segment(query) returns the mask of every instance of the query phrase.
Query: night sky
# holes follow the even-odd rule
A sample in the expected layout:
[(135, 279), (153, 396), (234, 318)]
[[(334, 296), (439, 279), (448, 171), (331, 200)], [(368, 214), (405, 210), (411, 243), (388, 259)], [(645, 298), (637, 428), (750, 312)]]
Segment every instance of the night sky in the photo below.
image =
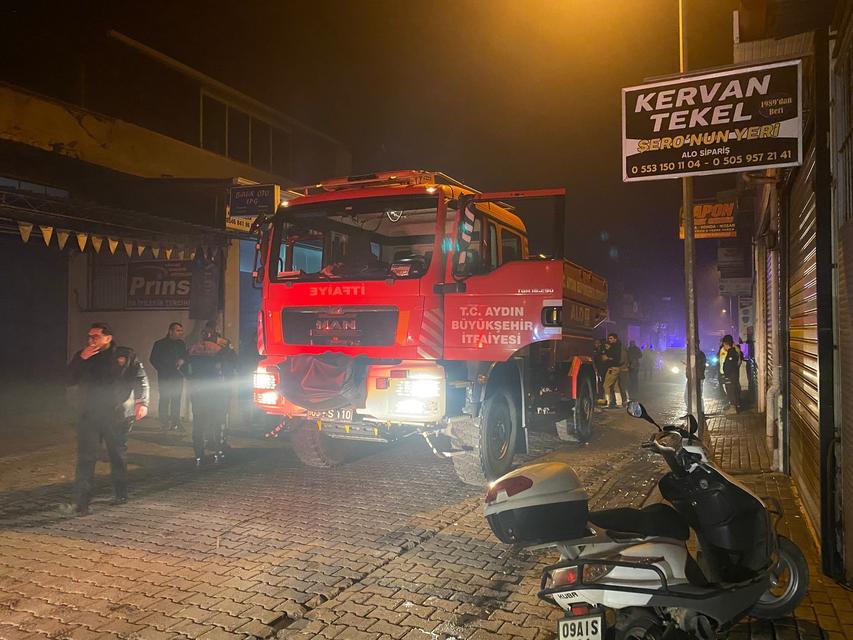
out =
[[(342, 140), (353, 152), (353, 172), (409, 168), (438, 169), (482, 190), (565, 186), (569, 193), (569, 256), (604, 273), (644, 297), (662, 295), (682, 296), (682, 248), (677, 236), (676, 214), (682, 192), (678, 180), (622, 184), (620, 157), (620, 89), (648, 78), (678, 72), (677, 0), (622, 0), (596, 3), (579, 0), (498, 0), (233, 2), (62, 3), (61, 15), (45, 16), (45, 27), (73, 28), (74, 23), (99, 21), (178, 59)], [(689, 67), (700, 68), (732, 63), (732, 12), (735, 0), (688, 0)], [(535, 251), (546, 251), (550, 221), (545, 211), (526, 216)], [(733, 186), (732, 178), (697, 178), (695, 187), (697, 198)], [(716, 241), (698, 242), (704, 267), (714, 256)]]

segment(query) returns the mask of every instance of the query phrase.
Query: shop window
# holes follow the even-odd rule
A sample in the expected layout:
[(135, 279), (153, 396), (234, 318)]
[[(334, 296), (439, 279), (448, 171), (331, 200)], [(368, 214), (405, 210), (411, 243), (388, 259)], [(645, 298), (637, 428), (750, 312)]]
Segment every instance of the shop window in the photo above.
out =
[(266, 123), (252, 117), (251, 124), (251, 164), (256, 167), (269, 172), (271, 165), (271, 127)]
[(248, 164), (250, 161), (250, 117), (242, 111), (229, 107), (228, 110), (228, 156), (233, 159)]
[(204, 94), (202, 98), (202, 148), (222, 155), (226, 154), (226, 107), (223, 103)]
[(291, 139), (289, 133), (281, 129), (276, 128), (272, 128), (271, 134), (272, 150), (272, 172), (280, 176), (291, 176), (290, 166), (291, 150)]
[(127, 266), (126, 262), (110, 264), (100, 260), (90, 260), (90, 290), (89, 310), (95, 311), (118, 310), (125, 309), (127, 302)]
[(50, 197), (66, 199), (70, 197), (69, 191), (45, 185), (22, 181), (12, 178), (0, 177), (0, 189), (8, 189), (27, 192)]

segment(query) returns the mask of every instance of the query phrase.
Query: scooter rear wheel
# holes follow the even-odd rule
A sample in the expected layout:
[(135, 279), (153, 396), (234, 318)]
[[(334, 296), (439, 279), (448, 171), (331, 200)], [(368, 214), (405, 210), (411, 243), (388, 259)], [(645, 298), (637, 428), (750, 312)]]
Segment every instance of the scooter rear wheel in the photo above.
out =
[(768, 591), (762, 596), (749, 613), (753, 617), (768, 620), (777, 619), (791, 615), (807, 593), (809, 578), (808, 566), (802, 553), (795, 543), (783, 536), (777, 538), (778, 556), (776, 565), (773, 570), (773, 583)]
[(615, 627), (615, 640), (662, 640), (663, 630), (660, 619), (651, 611), (639, 608), (633, 608), (618, 612)]

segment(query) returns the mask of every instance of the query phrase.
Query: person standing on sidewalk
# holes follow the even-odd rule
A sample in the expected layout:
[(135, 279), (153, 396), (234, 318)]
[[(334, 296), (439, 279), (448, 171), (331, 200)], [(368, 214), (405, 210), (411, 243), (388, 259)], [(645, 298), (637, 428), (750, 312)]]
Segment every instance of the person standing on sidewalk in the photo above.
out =
[(86, 347), (76, 353), (68, 365), (70, 384), (79, 386), (82, 393), (82, 412), (77, 432), (77, 461), (74, 488), (74, 512), (79, 515), (88, 515), (93, 485), (94, 475), (101, 439), (105, 443), (109, 457), (114, 496), (111, 504), (124, 504), (127, 500), (127, 467), (126, 463), (127, 435), (134, 421), (139, 421), (147, 415), (149, 399), (149, 385), (144, 369), (131, 348), (116, 346), (110, 326), (105, 323), (93, 323), (88, 331)]
[(641, 350), (632, 339), (627, 350), (628, 372), (628, 394), (632, 400), (636, 400), (639, 390), (639, 377), (642, 357), (644, 356)]
[(183, 430), (180, 423), (181, 403), (183, 391), (183, 377), (181, 370), (186, 358), (186, 346), (183, 338), (184, 330), (182, 324), (178, 322), (172, 322), (169, 326), (167, 335), (154, 343), (149, 360), (157, 372), (159, 399), (159, 418), (164, 430)]
[(606, 370), (604, 384), (605, 398), (608, 402), (608, 408), (614, 409), (619, 407), (616, 400), (616, 391), (618, 387), (623, 405), (626, 401), (626, 391), (623, 383), (624, 373), (627, 368), (627, 358), (623, 347), (616, 333), (610, 333), (607, 337), (606, 351), (603, 357), (603, 366)]
[(740, 401), (741, 390), (740, 383), (740, 366), (743, 359), (739, 348), (735, 345), (732, 335), (724, 335), (718, 356), (720, 381), (730, 405), (726, 410), (728, 414), (740, 412)]

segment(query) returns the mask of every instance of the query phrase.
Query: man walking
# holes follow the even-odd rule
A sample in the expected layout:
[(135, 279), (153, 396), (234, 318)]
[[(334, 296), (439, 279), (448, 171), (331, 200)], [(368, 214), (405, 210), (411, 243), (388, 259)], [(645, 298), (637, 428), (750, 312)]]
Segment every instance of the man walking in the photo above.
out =
[(740, 366), (743, 358), (739, 349), (735, 344), (731, 335), (724, 335), (718, 356), (720, 381), (730, 405), (726, 410), (727, 414), (740, 412), (740, 397), (741, 393), (740, 380)]
[(183, 326), (178, 322), (173, 322), (169, 326), (167, 335), (154, 343), (149, 360), (157, 372), (159, 399), (159, 418), (164, 430), (183, 430), (180, 422), (181, 402), (183, 390), (183, 376), (180, 369), (184, 364), (186, 356), (186, 346), (182, 338), (184, 333)]
[(126, 463), (127, 435), (134, 421), (140, 420), (147, 415), (149, 396), (148, 381), (143, 367), (132, 349), (115, 345), (111, 328), (107, 323), (93, 323), (88, 331), (86, 347), (76, 353), (68, 365), (71, 385), (79, 385), (82, 397), (82, 413), (77, 433), (77, 461), (74, 488), (74, 512), (79, 515), (88, 515), (93, 486), (94, 472), (101, 440), (105, 443), (109, 457), (114, 496), (111, 504), (124, 504), (127, 500), (127, 474)]
[(606, 351), (603, 357), (603, 365), (606, 371), (604, 382), (605, 398), (609, 403), (608, 408), (614, 409), (618, 407), (615, 394), (618, 387), (623, 405), (626, 401), (626, 390), (622, 383), (623, 371), (627, 366), (627, 360), (625, 351), (616, 333), (610, 333), (607, 337)]

